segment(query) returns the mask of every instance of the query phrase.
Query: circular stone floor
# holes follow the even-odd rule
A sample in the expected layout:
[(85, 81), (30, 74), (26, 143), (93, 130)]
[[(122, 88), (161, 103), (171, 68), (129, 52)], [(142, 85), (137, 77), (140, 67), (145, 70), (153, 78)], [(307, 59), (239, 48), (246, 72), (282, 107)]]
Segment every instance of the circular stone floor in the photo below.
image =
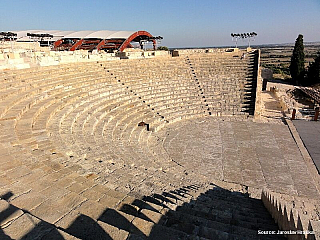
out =
[(314, 196), (318, 194), (314, 184), (298, 148), (287, 126), (283, 124), (279, 124), (257, 123), (249, 120), (241, 121), (234, 119), (223, 119), (209, 117), (207, 118), (190, 120), (178, 122), (170, 125), (161, 131), (159, 135), (165, 136), (163, 143), (165, 149), (174, 162), (176, 162), (188, 171), (200, 176), (206, 177), (209, 181), (214, 179), (237, 183), (258, 188), (267, 187), (271, 190), (292, 194), (297, 194), (301, 196)]

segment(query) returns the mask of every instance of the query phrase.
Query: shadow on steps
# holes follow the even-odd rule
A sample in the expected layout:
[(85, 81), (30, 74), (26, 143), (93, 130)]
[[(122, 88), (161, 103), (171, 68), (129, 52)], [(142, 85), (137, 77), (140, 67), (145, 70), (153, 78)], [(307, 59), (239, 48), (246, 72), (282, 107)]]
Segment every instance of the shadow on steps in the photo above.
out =
[[(106, 208), (102, 214), (96, 220), (81, 213), (65, 230), (40, 219), (36, 226), (27, 233), (22, 239), (65, 239), (65, 233), (79, 239), (93, 239), (97, 240), (102, 239), (117, 239), (138, 240), (147, 239), (158, 240), (195, 239), (222, 239), (226, 240), (237, 239), (284, 239), (283, 236), (275, 235), (258, 235), (258, 230), (269, 231), (277, 231), (278, 227), (274, 222), (270, 215), (264, 207), (261, 200), (252, 198), (248, 194), (235, 191), (230, 191), (213, 184), (206, 191), (202, 188), (194, 185), (180, 188), (175, 190), (149, 196), (144, 196), (139, 199), (135, 198), (130, 202), (119, 204), (116, 209)], [(0, 239), (12, 239), (11, 236), (7, 235), (6, 230), (0, 229)], [(0, 213), (1, 218), (8, 217), (5, 210)], [(9, 203), (11, 209), (20, 210)], [(25, 215), (30, 213), (24, 211)]]

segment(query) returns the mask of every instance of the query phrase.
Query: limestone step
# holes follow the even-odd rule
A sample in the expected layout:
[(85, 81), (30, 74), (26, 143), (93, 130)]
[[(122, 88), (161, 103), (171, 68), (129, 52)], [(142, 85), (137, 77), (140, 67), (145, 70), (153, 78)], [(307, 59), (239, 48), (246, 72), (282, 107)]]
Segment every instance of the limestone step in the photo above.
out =
[[(5, 217), (7, 218), (2, 220), (2, 223), (6, 222), (6, 224), (1, 226), (0, 234), (0, 238), (4, 240), (9, 239), (45, 239), (61, 239), (72, 240), (81, 239), (69, 234), (53, 225), (38, 218), (10, 204), (3, 204), (4, 200), (0, 200), (1, 209), (0, 207), (1, 215), (7, 215), (1, 217)], [(4, 206), (7, 209), (3, 209)]]
[[(251, 230), (244, 227), (252, 227), (248, 223), (241, 227), (241, 222), (232, 219), (237, 218), (237, 215), (230, 216), (226, 216), (225, 221), (221, 214), (217, 216), (212, 213), (210, 214), (206, 213), (202, 213), (201, 217), (193, 211), (181, 209), (181, 207), (177, 207), (176, 211), (168, 210), (170, 211), (165, 211), (165, 215), (161, 218), (161, 214), (159, 212), (163, 212), (163, 206), (159, 205), (158, 204), (156, 208), (151, 206), (145, 202), (140, 201), (136, 202), (135, 206), (143, 207), (143, 210), (139, 213), (135, 208), (131, 208), (128, 206), (126, 206), (120, 210), (124, 211), (129, 214), (141, 217), (146, 220), (148, 220), (156, 218), (159, 223), (165, 222), (165, 225), (170, 227), (172, 225), (189, 228), (188, 229), (190, 235), (197, 226), (208, 226), (205, 228), (213, 228), (220, 231), (229, 232), (233, 232), (238, 234), (247, 235), (251, 232), (251, 234), (255, 236), (257, 233), (257, 229)], [(265, 223), (269, 223), (273, 220), (270, 217), (269, 222), (263, 222), (259, 227), (263, 227), (272, 230), (276, 230), (277, 228), (273, 226), (269, 226)], [(236, 225), (228, 225), (231, 223)], [(151, 208), (153, 210), (148, 210)]]

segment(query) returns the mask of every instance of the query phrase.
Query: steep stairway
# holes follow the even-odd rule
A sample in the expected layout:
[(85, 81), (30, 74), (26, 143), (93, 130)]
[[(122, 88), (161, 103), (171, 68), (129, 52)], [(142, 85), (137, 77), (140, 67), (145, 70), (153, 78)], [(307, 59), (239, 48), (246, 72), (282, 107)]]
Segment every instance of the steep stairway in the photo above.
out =
[[(275, 235), (258, 235), (258, 230), (270, 231), (273, 230), (277, 232), (278, 227), (274, 222), (271, 216), (264, 207), (260, 199), (251, 198), (246, 194), (239, 192), (235, 192), (224, 189), (216, 185), (212, 184), (203, 193), (203, 187), (193, 186), (185, 187), (169, 192), (165, 192), (160, 195), (155, 195), (143, 198), (144, 203), (153, 203), (154, 208), (153, 213), (159, 213), (162, 215), (160, 219), (153, 227), (146, 239), (285, 239)], [(146, 209), (140, 203), (140, 210), (136, 212), (131, 212), (129, 206), (123, 206), (120, 210), (144, 219), (151, 223), (153, 218), (147, 219), (151, 212)], [(163, 208), (157, 210), (159, 206)], [(144, 214), (148, 211), (148, 215)]]
[(243, 104), (243, 111), (248, 113), (250, 115), (254, 115), (255, 108), (256, 92), (258, 77), (259, 55), (259, 50), (254, 50), (256, 51), (251, 52), (248, 54), (249, 62), (248, 67), (250, 70), (247, 75), (245, 84), (244, 85), (244, 96), (242, 104)]
[(204, 94), (203, 87), (199, 81), (199, 80), (196, 73), (194, 69), (194, 67), (188, 56), (186, 56), (186, 64), (190, 67), (193, 78), (194, 82), (195, 80), (195, 85), (197, 85), (199, 93), (198, 95), (201, 100), (206, 107), (207, 108), (206, 110), (210, 116), (212, 113), (207, 102), (206, 97)]

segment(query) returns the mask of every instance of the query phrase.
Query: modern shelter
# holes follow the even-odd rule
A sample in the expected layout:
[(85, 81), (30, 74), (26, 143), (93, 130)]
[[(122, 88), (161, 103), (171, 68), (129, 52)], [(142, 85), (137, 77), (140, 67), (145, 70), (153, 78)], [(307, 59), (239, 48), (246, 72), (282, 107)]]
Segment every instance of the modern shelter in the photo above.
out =
[(155, 50), (157, 39), (162, 39), (162, 37), (153, 37), (149, 32), (145, 31), (111, 31), (107, 30), (93, 31), (70, 31), (48, 30), (27, 30), (23, 31), (10, 31), (17, 34), (16, 40), (19, 42), (25, 42), (35, 40), (40, 41), (41, 45), (53, 44), (53, 50), (66, 50), (73, 51), (79, 49), (83, 49), (92, 51), (93, 49), (99, 50), (112, 51), (117, 50), (121, 52), (126, 48), (134, 47), (132, 44), (139, 44), (142, 49), (144, 44), (152, 43)]

